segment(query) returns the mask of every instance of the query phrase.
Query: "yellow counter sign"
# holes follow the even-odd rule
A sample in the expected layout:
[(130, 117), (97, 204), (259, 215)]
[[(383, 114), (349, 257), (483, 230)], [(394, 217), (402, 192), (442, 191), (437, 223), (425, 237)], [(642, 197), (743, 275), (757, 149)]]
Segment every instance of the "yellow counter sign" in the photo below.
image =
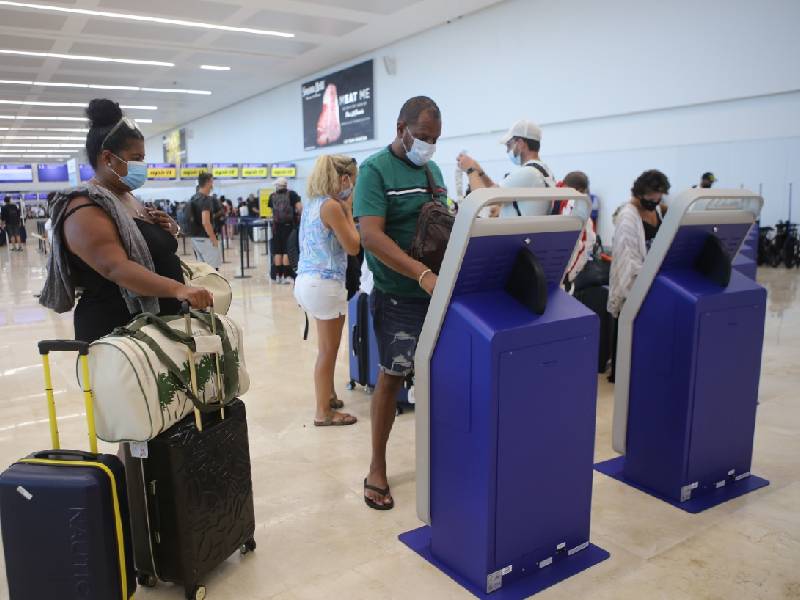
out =
[(212, 170), (212, 173), (215, 178), (239, 178), (240, 169), (238, 165), (215, 165)]
[(263, 218), (272, 218), (272, 209), (268, 205), (269, 199), (274, 190), (273, 188), (263, 188), (259, 190), (259, 200), (260, 216)]
[(181, 167), (180, 171), (180, 175), (181, 179), (196, 179), (200, 174), (209, 170), (207, 165), (194, 165), (190, 166)]
[(296, 177), (297, 169), (295, 165), (273, 165), (271, 171), (271, 176), (274, 178), (284, 177), (288, 178), (292, 178)]
[(177, 178), (177, 169), (175, 165), (154, 165), (148, 166), (147, 173), (147, 179), (158, 179), (162, 180), (175, 179)]
[(244, 178), (252, 178), (267, 179), (269, 176), (269, 167), (266, 165), (261, 165), (257, 166), (243, 166), (241, 170), (241, 176)]

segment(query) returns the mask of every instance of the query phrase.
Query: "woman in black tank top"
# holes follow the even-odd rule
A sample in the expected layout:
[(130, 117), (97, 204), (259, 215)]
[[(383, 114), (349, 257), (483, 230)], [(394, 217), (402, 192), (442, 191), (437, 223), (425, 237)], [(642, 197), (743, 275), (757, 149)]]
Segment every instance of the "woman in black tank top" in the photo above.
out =
[[(145, 208), (130, 192), (141, 186), (146, 178), (143, 136), (134, 123), (123, 117), (119, 105), (109, 100), (93, 100), (86, 112), (92, 124), (86, 142), (87, 153), (96, 175), (87, 186), (59, 196), (55, 201), (67, 204), (53, 236), (60, 236), (72, 284), (83, 291), (74, 314), (75, 338), (91, 342), (126, 324), (141, 307), (152, 307), (162, 314), (177, 314), (182, 300), (188, 300), (194, 308), (206, 308), (214, 301), (207, 290), (185, 286), (177, 248), (177, 224), (163, 212)], [(130, 255), (131, 248), (138, 248), (137, 256)], [(132, 244), (128, 238), (137, 238)]]

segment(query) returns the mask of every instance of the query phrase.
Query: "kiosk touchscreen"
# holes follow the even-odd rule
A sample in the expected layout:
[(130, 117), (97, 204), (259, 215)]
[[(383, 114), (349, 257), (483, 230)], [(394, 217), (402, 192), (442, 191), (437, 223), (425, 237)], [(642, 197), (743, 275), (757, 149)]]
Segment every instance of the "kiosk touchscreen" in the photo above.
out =
[(618, 478), (694, 513), (768, 483), (750, 475), (766, 310), (766, 290), (734, 266), (733, 261), (760, 212), (763, 201), (758, 195), (744, 190), (712, 190), (696, 189), (685, 192), (670, 204), (670, 209), (620, 314), (612, 447), (625, 457), (616, 460)]
[[(591, 210), (590, 199), (571, 189), (496, 189), (474, 191), (461, 205), (418, 346), (415, 374), (418, 514), (428, 527), (431, 561), (481, 593), (490, 593), (524, 578), (533, 579), (549, 567), (575, 559), (572, 570), (551, 568), (549, 585), (556, 570), (563, 579), (606, 558), (608, 553), (589, 545), (589, 535), (596, 406), (599, 317), (559, 287)], [(555, 199), (575, 201), (574, 215), (478, 219), (479, 212), (489, 204), (536, 201), (549, 207)]]

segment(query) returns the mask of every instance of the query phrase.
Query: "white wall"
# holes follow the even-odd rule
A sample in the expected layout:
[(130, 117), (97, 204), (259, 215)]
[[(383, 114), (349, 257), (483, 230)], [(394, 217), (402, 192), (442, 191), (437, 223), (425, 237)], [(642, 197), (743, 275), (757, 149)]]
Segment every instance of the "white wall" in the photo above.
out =
[[(720, 187), (762, 187), (766, 202), (762, 222), (771, 223), (789, 216), (788, 183), (800, 188), (800, 58), (800, 3), (795, 0), (672, 0), (666, 3), (655, 0), (512, 0), (384, 48), (327, 71), (375, 57), (376, 141), (333, 149), (361, 158), (392, 141), (398, 109), (409, 96), (424, 94), (433, 97), (442, 108), (444, 127), (436, 158), (451, 185), (456, 153), (467, 148), (497, 180), (512, 167), (496, 139), (513, 121), (525, 117), (539, 122), (544, 128), (542, 155), (560, 177), (573, 168), (587, 171), (602, 202), (601, 233), (610, 241), (610, 213), (628, 198), (632, 180), (645, 168), (661, 168), (670, 178), (675, 193), (697, 182), (702, 171), (711, 170), (718, 176)], [(317, 152), (304, 152), (299, 80), (190, 123), (189, 162), (298, 162), (300, 192)], [(145, 196), (183, 198), (189, 189), (147, 187)], [(149, 160), (162, 159), (159, 135), (147, 141)], [(398, 74), (390, 77), (383, 68), (382, 56), (396, 57)], [(796, 189), (792, 217), (800, 217), (800, 189)], [(249, 187), (237, 185), (236, 196)]]

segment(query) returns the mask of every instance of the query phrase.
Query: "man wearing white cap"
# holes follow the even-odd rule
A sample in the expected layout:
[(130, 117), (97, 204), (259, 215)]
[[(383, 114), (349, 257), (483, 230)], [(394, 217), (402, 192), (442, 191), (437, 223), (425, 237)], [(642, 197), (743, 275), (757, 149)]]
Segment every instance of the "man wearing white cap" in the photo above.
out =
[[(542, 135), (541, 128), (531, 121), (521, 120), (516, 122), (500, 141), (506, 148), (509, 159), (519, 168), (509, 173), (498, 187), (517, 188), (555, 187), (556, 183), (551, 170), (540, 160), (539, 153)], [(458, 158), (458, 166), (468, 174), (471, 190), (498, 186), (483, 170), (478, 162), (463, 152)], [(550, 207), (542, 204), (530, 201), (520, 201), (502, 206), (503, 217), (520, 216), (534, 216), (550, 214)], [(491, 216), (498, 216), (502, 212), (495, 206)]]

